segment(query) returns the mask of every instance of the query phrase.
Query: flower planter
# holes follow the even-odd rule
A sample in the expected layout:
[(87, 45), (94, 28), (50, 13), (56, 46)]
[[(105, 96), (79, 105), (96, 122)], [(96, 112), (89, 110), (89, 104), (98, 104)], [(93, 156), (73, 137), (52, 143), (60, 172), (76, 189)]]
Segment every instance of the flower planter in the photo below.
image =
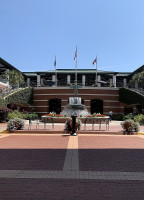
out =
[(69, 117), (52, 117), (46, 116), (42, 116), (42, 120), (43, 122), (45, 118), (52, 118), (54, 123), (65, 123), (67, 119), (68, 121)]
[(136, 122), (130, 119), (128, 120), (126, 120), (121, 123), (121, 125), (124, 130), (124, 134), (132, 134), (136, 132), (138, 132), (139, 128), (139, 124)]
[[(102, 121), (102, 119), (109, 119), (109, 117), (108, 116), (100, 117), (99, 116), (97, 117), (89, 116), (91, 117), (78, 117), (78, 119), (80, 119), (82, 123), (85, 123), (86, 118), (87, 119), (91, 119), (91, 120), (96, 119), (98, 119)], [(90, 120), (87, 121), (89, 122), (86, 122), (91, 124), (92, 123), (88, 121)]]
[(64, 123), (70, 118), (68, 117), (53, 117), (53, 122), (56, 123)]

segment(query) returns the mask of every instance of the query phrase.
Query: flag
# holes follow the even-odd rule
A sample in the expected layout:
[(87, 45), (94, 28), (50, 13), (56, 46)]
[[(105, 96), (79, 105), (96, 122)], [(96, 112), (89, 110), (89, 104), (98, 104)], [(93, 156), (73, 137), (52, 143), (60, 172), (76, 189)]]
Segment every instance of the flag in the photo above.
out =
[(94, 65), (95, 62), (97, 65), (97, 56), (96, 58), (93, 62), (92, 64)]
[(54, 65), (56, 68), (56, 55), (55, 57)]
[(75, 51), (74, 61), (77, 57), (77, 46), (76, 48), (76, 53)]

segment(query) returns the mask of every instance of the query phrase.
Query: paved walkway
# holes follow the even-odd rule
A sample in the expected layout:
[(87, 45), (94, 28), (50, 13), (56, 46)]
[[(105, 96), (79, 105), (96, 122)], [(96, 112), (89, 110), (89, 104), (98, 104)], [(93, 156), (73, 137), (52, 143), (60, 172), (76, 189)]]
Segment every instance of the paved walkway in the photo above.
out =
[[(115, 131), (117, 132), (122, 131), (122, 128), (120, 124), (121, 124), (121, 121), (111, 121), (109, 124), (109, 132), (113, 132)], [(54, 127), (53, 131), (63, 131), (65, 128), (65, 123), (54, 123)], [(92, 131), (92, 124), (86, 124), (86, 130), (88, 131)], [(52, 125), (51, 123), (47, 123), (46, 126), (46, 130), (52, 130)], [(44, 125), (43, 123), (39, 123), (38, 129), (40, 130), (44, 130)], [(101, 129), (102, 133), (104, 131), (106, 131), (106, 124), (101, 124)], [(95, 131), (99, 131), (99, 124), (94, 124), (94, 129)], [(31, 128), (32, 130), (36, 130), (37, 126), (35, 123), (33, 124), (32, 124)], [(25, 129), (28, 130), (29, 128), (28, 121), (26, 121), (25, 125)], [(84, 123), (82, 123), (81, 128), (82, 131), (84, 131)]]
[[(104, 124), (101, 125), (101, 131), (99, 131), (99, 125), (97, 124), (94, 125), (94, 131), (92, 130), (92, 126), (91, 124), (87, 124), (86, 129), (89, 133), (95, 133), (104, 134), (106, 131), (106, 133), (115, 134), (123, 134), (121, 125), (121, 121), (111, 121), (109, 125), (109, 130), (110, 131), (106, 130), (106, 125)], [(47, 124), (46, 126), (46, 130), (51, 131), (53, 132), (51, 133), (58, 133), (60, 131), (64, 133), (65, 125), (64, 123), (55, 123), (54, 128), (53, 130), (51, 124)], [(44, 128), (44, 124), (42, 123), (41, 122), (37, 128), (37, 125), (35, 124), (34, 123), (31, 127), (31, 132), (36, 132), (37, 130), (43, 133), (45, 131)], [(0, 123), (0, 132), (6, 131), (7, 123)], [(30, 131), (29, 129), (28, 120), (26, 120), (24, 130), (25, 130), (24, 133)], [(140, 126), (140, 128), (139, 133), (144, 134), (144, 126)], [(87, 131), (84, 131), (84, 124), (82, 124), (81, 128), (81, 132), (84, 133)]]
[(144, 199), (144, 136), (138, 135), (111, 136), (109, 135), (84, 135), (72, 136), (56, 134), (52, 135), (37, 135), (39, 134), (32, 135), (26, 134), (22, 135), (14, 134), (0, 134), (0, 200), (7, 199), (53, 199), (57, 200), (64, 199), (77, 200), (84, 199), (96, 199), (100, 200), (109, 199), (116, 200), (126, 199), (140, 200)]

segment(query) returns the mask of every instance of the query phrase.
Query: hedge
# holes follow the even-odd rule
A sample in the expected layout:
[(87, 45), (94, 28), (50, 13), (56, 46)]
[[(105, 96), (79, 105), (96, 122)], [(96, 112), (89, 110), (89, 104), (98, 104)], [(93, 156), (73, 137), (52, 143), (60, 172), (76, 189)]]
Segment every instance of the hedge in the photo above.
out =
[(124, 88), (120, 88), (119, 91), (119, 101), (125, 103), (129, 105), (132, 104), (139, 104), (144, 105), (144, 96), (140, 94), (139, 94), (136, 92), (129, 89)]
[(0, 106), (2, 107), (6, 107), (7, 106), (5, 100), (2, 98), (0, 98)]
[(2, 99), (1, 97), (0, 100), (0, 106), (4, 106), (5, 107), (9, 104), (13, 103), (14, 104), (16, 103), (21, 104), (28, 105), (33, 103), (33, 89), (31, 88), (26, 88), (21, 90), (20, 90), (14, 93), (9, 95)]

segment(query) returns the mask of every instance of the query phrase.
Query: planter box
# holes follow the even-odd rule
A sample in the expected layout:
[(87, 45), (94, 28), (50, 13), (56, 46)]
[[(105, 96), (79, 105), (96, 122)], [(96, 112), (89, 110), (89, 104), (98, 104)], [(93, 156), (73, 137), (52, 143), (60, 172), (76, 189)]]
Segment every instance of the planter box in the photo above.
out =
[[(43, 122), (44, 118), (52, 118), (54, 123), (65, 123), (66, 121), (67, 120), (71, 117), (54, 117), (42, 116), (42, 120)], [(87, 117), (77, 117), (77, 119), (80, 119), (82, 123), (84, 123), (86, 118)], [(102, 118), (98, 117), (97, 119), (105, 119), (108, 117), (104, 117)], [(91, 124), (91, 122), (86, 122), (89, 123)], [(96, 117), (93, 118), (96, 119)], [(90, 119), (92, 119), (91, 117)]]
[(79, 117), (76, 119), (80, 119), (83, 124), (85, 121), (86, 117)]
[[(103, 118), (105, 123), (105, 119), (109, 119), (109, 117), (105, 116), (107, 117), (78, 117), (78, 119), (80, 119), (82, 123), (84, 123), (86, 119), (86, 118), (91, 120), (96, 119), (101, 121), (102, 123)], [(91, 121), (87, 120), (87, 123), (89, 124), (93, 123)]]
[(70, 118), (66, 117), (53, 117), (53, 122), (56, 123), (64, 123)]
[(68, 121), (69, 117), (52, 117), (42, 116), (42, 121), (44, 121), (44, 118), (52, 118), (54, 123), (65, 123), (67, 119)]

